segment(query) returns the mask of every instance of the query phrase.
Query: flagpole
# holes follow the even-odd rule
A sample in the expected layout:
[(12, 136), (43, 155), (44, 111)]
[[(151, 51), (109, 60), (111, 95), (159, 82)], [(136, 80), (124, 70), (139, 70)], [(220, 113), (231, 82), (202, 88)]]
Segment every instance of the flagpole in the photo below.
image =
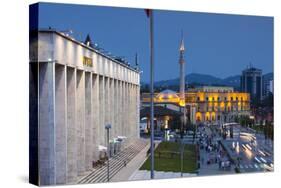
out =
[(151, 132), (151, 138), (150, 136), (151, 142), (151, 149), (150, 147), (151, 155), (151, 179), (154, 179), (154, 51), (153, 26), (153, 11), (151, 10), (149, 10), (150, 26), (150, 87), (151, 85), (150, 92), (150, 105), (151, 107), (150, 118), (151, 123), (150, 121), (151, 128), (150, 126)]

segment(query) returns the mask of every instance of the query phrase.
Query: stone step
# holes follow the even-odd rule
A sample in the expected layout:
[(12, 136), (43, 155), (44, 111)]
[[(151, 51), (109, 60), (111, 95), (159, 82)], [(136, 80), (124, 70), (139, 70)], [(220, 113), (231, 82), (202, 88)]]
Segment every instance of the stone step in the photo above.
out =
[[(110, 179), (124, 167), (124, 162), (125, 160), (126, 164), (130, 162), (141, 150), (145, 148), (148, 143), (147, 141), (141, 140), (137, 140), (131, 145), (125, 148), (125, 149), (109, 159), (110, 167)], [(107, 180), (107, 166), (106, 164), (103, 166), (98, 168), (94, 168), (89, 174), (78, 181), (78, 183), (89, 183), (106, 182)]]

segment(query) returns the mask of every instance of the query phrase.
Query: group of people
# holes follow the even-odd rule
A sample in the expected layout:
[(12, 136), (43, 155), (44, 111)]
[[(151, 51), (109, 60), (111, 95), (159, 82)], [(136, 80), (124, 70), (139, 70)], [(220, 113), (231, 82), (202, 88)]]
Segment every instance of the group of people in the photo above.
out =
[(201, 156), (201, 165), (204, 164), (210, 165), (213, 164), (218, 164), (218, 168), (223, 170), (231, 168), (231, 162), (229, 161), (226, 153), (220, 144), (219, 145), (218, 136), (219, 136), (217, 131), (213, 130), (208, 127), (201, 127), (197, 130), (200, 132), (200, 135), (198, 143), (200, 150), (204, 150), (205, 151), (205, 155)]

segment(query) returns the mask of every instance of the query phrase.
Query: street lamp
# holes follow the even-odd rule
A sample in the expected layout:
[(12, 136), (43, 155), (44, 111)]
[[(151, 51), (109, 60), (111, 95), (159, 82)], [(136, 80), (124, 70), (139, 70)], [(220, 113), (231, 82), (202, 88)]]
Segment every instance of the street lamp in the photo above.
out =
[(184, 146), (182, 138), (181, 141), (181, 177), (183, 177), (183, 167), (184, 163), (183, 165), (184, 159)]
[(181, 162), (181, 177), (183, 177), (183, 158), (184, 146), (183, 141), (184, 129), (186, 121), (186, 109), (185, 100), (181, 100), (180, 103), (179, 102), (181, 112), (183, 112), (181, 124), (181, 137), (180, 142), (181, 140), (181, 145), (180, 149), (181, 148), (180, 152)]
[(109, 158), (110, 152), (109, 137), (109, 131), (111, 128), (111, 124), (107, 124), (105, 127), (105, 128), (107, 132), (107, 180), (109, 183)]

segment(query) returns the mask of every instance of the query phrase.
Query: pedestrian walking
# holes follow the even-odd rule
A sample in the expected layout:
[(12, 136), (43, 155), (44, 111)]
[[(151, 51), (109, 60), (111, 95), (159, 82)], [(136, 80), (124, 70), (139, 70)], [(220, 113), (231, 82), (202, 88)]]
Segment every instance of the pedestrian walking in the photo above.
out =
[(123, 161), (124, 167), (126, 167), (126, 160)]

